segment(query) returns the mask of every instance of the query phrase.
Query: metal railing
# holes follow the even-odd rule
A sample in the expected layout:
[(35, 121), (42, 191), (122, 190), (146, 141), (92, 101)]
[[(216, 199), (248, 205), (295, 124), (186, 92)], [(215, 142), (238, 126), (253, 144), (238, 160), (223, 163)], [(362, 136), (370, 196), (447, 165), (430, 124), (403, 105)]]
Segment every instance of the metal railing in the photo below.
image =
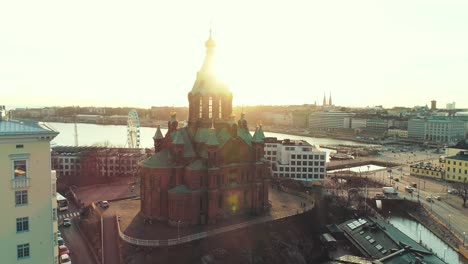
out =
[(15, 177), (15, 178), (11, 180), (11, 188), (14, 189), (20, 189), (29, 188), (30, 186), (30, 178), (28, 177)]
[(425, 208), (425, 209), (428, 213), (433, 214), (436, 218), (445, 225), (450, 232), (456, 237), (457, 237), (460, 242), (461, 245), (463, 240), (464, 242), (465, 236), (464, 231), (460, 230), (458, 226), (454, 224), (451, 220), (451, 217), (456, 217), (454, 216), (443, 216), (434, 210), (432, 210)]
[[(118, 216), (116, 216), (116, 220), (119, 234), (120, 238), (126, 242), (133, 245), (154, 247), (165, 246), (169, 246), (181, 244), (186, 243), (208, 237), (228, 232), (247, 227), (253, 225), (263, 223), (270, 221), (289, 217), (298, 213), (296, 210), (296, 213), (292, 212), (273, 216), (271, 215), (256, 219), (211, 230), (190, 235), (178, 238), (173, 239), (159, 240), (153, 240), (141, 239), (132, 237), (125, 234), (121, 231)], [(310, 206), (305, 208), (304, 208), (302, 212), (310, 210), (314, 207)]]

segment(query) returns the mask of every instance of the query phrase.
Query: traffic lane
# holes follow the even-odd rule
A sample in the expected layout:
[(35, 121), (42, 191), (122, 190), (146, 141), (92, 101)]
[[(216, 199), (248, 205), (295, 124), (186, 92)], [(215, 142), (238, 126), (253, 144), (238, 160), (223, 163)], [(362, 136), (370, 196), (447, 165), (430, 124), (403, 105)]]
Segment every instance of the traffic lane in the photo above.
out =
[(116, 223), (115, 216), (109, 214), (105, 214), (107, 215), (103, 217), (103, 248), (104, 264), (116, 264), (120, 263), (120, 259), (119, 248), (118, 242), (119, 238), (117, 234), (117, 227)]
[(70, 252), (70, 256), (73, 263), (78, 264), (95, 264), (95, 262), (91, 252), (90, 252), (85, 239), (81, 235), (78, 229), (77, 224), (77, 219), (72, 219), (72, 225), (68, 227), (59, 226), (59, 229), (65, 242), (65, 244), (68, 248)]

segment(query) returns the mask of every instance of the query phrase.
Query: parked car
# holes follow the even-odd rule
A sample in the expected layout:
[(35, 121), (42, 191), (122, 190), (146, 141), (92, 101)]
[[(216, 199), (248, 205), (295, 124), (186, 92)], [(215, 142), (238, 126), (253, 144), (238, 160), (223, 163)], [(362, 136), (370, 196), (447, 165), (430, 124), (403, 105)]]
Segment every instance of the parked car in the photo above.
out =
[(68, 247), (64, 245), (60, 245), (58, 248), (59, 252), (59, 256), (66, 254), (69, 255), (70, 253)]
[(380, 199), (385, 198), (385, 195), (381, 193), (376, 193), (375, 196), (376, 199)]
[(442, 199), (441, 196), (435, 196), (434, 198), (439, 201), (443, 200)]
[(433, 198), (431, 197), (427, 197), (426, 200), (427, 201), (431, 203), (434, 203), (435, 202)]
[(405, 189), (408, 193), (412, 193), (414, 190), (415, 189), (411, 186), (406, 186)]
[(71, 220), (68, 218), (64, 218), (63, 220), (63, 224), (61, 224), (65, 227), (70, 227), (71, 225)]
[(69, 255), (67, 254), (63, 254), (65, 255), (61, 255), (60, 258), (60, 264), (70, 264), (72, 263)]
[(417, 188), (417, 184), (414, 182), (413, 181), (411, 185), (413, 188)]
[(459, 193), (458, 190), (454, 189), (450, 189), (447, 191), (450, 195), (451, 194), (457, 195)]
[(65, 244), (63, 238), (62, 237), (58, 237), (57, 239), (59, 247), (60, 246)]
[(110, 204), (109, 203), (108, 201), (101, 201), (99, 204), (101, 208), (108, 208)]

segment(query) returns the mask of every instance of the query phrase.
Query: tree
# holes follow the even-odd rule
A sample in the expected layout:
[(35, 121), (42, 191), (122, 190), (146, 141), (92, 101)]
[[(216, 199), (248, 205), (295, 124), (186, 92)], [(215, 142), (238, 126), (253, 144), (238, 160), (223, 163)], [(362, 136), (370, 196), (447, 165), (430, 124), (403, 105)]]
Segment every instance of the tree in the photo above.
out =
[(453, 188), (457, 190), (459, 194), (463, 201), (463, 207), (466, 207), (466, 202), (468, 199), (468, 183), (465, 177), (465, 180), (462, 182), (458, 182), (454, 184), (453, 183)]

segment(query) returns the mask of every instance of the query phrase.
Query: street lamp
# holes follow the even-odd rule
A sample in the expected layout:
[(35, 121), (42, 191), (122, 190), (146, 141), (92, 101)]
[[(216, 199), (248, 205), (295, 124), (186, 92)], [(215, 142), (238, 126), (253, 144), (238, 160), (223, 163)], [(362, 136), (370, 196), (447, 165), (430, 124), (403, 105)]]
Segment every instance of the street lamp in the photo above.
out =
[(463, 248), (465, 246), (465, 242), (466, 232), (463, 232)]
[(177, 223), (178, 233), (178, 240), (180, 240), (180, 237), (179, 226), (181, 222), (180, 218)]
[(451, 214), (447, 215), (449, 216), (449, 229), (451, 232)]
[(419, 242), (421, 245), (422, 241), (421, 237), (422, 229), (421, 225), (420, 223), (419, 236), (420, 234), (419, 238)]

